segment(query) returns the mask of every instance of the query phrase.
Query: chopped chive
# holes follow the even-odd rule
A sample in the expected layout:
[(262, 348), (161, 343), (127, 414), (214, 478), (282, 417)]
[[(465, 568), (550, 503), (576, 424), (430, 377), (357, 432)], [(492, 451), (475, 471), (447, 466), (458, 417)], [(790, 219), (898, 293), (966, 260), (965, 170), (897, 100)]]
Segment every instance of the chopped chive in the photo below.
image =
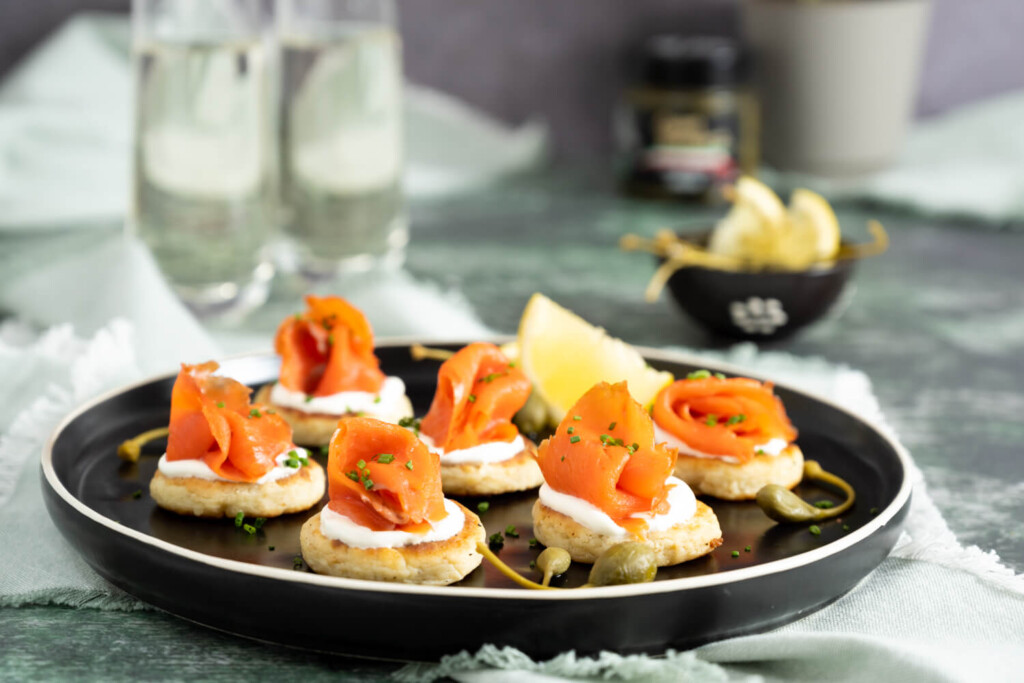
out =
[(330, 333), (329, 334), (327, 340), (329, 345), (333, 345), (335, 343), (335, 339), (333, 333), (334, 332)]
[(142, 490), (138, 489), (131, 494), (132, 499), (140, 499), (142, 496)]
[(820, 536), (821, 532), (821, 528), (816, 525), (811, 525), (808, 530), (812, 535), (816, 536)]
[(507, 525), (504, 532), (506, 536), (513, 538), (519, 538), (519, 533), (514, 525)]
[(244, 513), (240, 511), (235, 515), (234, 520), (235, 526), (240, 528), (242, 526), (244, 519)]
[(472, 394), (470, 394), (467, 400), (471, 403), (475, 403), (477, 399), (476, 395)]
[(413, 461), (409, 460), (405, 463), (405, 465), (406, 469), (410, 470), (410, 471), (414, 469)]
[(495, 372), (489, 374), (482, 378), (477, 381), (487, 383), (491, 383), (497, 378), (507, 375), (507, 372)]
[(298, 458), (299, 456), (297, 450), (293, 449), (288, 452), (289, 457)]
[(875, 515), (879, 512), (879, 509), (877, 507), (873, 507), (869, 510), (870, 514)]
[(356, 464), (357, 468), (361, 469), (365, 469), (366, 468), (366, 464), (365, 460), (361, 459), (359, 460), (358, 460)]
[(299, 321), (302, 317), (302, 314), (300, 313), (295, 313), (294, 316), (295, 320)]
[(713, 374), (716, 379), (724, 380), (726, 377), (723, 373), (717, 372)]
[(489, 510), (490, 504), (488, 501), (482, 501), (477, 504), (477, 509), (481, 514), (486, 512)]
[(293, 570), (299, 570), (303, 568), (303, 558), (299, 555), (293, 557)]
[(579, 421), (583, 419), (582, 418), (580, 415), (573, 415), (572, 419), (575, 421)]
[(528, 542), (529, 547), (532, 549), (539, 547), (540, 543), (537, 538), (531, 538)]
[(363, 485), (366, 490), (370, 490), (374, 487), (374, 482), (368, 477), (363, 477)]
[(294, 469), (298, 469), (300, 466), (300, 461), (296, 458), (289, 458), (284, 464), (288, 467)]
[(581, 439), (581, 437), (577, 436), (572, 436), (570, 439), (570, 443), (574, 443), (572, 444), (578, 443)]
[(329, 445), (324, 444), (326, 445), (321, 446), (320, 449), (320, 454), (324, 456), (328, 455), (329, 453)]
[(759, 448), (755, 452), (756, 455), (765, 455), (765, 451), (764, 450)]
[(608, 431), (610, 431), (614, 430), (617, 424), (618, 423), (614, 421), (610, 423), (608, 427)]
[(846, 532), (850, 531), (850, 527), (848, 524), (844, 524), (842, 525), (842, 529), (845, 533)]
[(746, 421), (746, 416), (743, 414), (732, 415), (727, 421), (726, 424), (731, 426), (732, 425)]
[(606, 443), (611, 440), (610, 436), (606, 434), (602, 434), (600, 435), (600, 439), (604, 444), (608, 444)]
[(313, 395), (306, 395), (305, 398), (305, 403), (309, 403), (313, 401), (314, 397)]
[(389, 464), (394, 461), (395, 457), (393, 454), (388, 453), (384, 453), (377, 456), (377, 461), (382, 464)]
[(250, 417), (254, 417), (258, 418), (262, 415), (260, 411), (258, 409), (254, 408), (250, 410), (249, 415)]
[(690, 373), (686, 376), (688, 380), (705, 379), (711, 377), (710, 371), (705, 369), (701, 369)]
[(567, 434), (571, 435), (575, 432), (574, 427), (569, 426), (567, 430)]
[(746, 545), (744, 549), (745, 552), (751, 552), (751, 547), (750, 545)]
[(708, 426), (717, 426), (717, 416), (713, 414), (708, 414), (705, 419), (705, 424)]
[(263, 527), (267, 520), (267, 518), (263, 517), (257, 517), (253, 523), (253, 524), (257, 530)]
[(732, 557), (735, 558), (739, 557), (739, 551), (733, 550), (731, 554)]
[(275, 550), (275, 546), (268, 546), (268, 550), (270, 551), (274, 551)]
[(834, 507), (834, 503), (830, 501), (826, 500), (821, 500), (814, 503), (814, 507), (821, 509), (829, 509)]
[(420, 424), (421, 420), (413, 417), (404, 417), (399, 420), (398, 425), (407, 429), (411, 429), (418, 434), (420, 428)]
[(358, 482), (360, 478), (358, 473), (357, 472), (353, 470), (354, 471), (347, 472), (346, 475), (349, 479), (353, 480)]
[(217, 408), (221, 408), (221, 409), (225, 408), (225, 404), (226, 405), (224, 401), (218, 401), (216, 404)]
[(489, 545), (493, 548), (500, 549), (504, 544), (504, 539), (501, 533), (495, 533), (490, 535), (488, 539)]
[(257, 530), (255, 526), (248, 524), (244, 524), (242, 527), (244, 531), (250, 535), (254, 535)]
[(529, 564), (529, 568), (531, 569), (535, 569), (536, 567), (536, 562), (535, 560), (531, 560)]
[(639, 443), (635, 442), (631, 444), (630, 448), (631, 448), (633, 452), (635, 452), (640, 448)]
[(373, 403), (378, 404), (381, 402), (382, 398), (380, 395), (375, 396)]

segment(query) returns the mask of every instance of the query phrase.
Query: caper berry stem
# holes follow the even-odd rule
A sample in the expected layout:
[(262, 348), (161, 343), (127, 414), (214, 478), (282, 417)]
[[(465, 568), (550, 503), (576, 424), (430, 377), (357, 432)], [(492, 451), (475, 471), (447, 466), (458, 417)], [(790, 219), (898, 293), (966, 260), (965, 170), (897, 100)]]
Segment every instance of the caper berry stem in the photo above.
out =
[(138, 461), (141, 454), (141, 448), (151, 441), (167, 436), (170, 430), (166, 427), (162, 427), (146, 431), (132, 438), (123, 441), (118, 447), (117, 451), (118, 457), (125, 461), (134, 463)]
[(756, 502), (769, 517), (781, 523), (802, 523), (810, 521), (819, 521), (835, 517), (845, 512), (854, 504), (856, 497), (853, 487), (843, 479), (822, 469), (818, 461), (808, 460), (804, 463), (803, 478), (818, 481), (839, 489), (847, 498), (842, 504), (829, 508), (818, 508), (804, 501), (791, 491), (781, 486), (774, 484), (767, 485), (758, 491)]
[(428, 347), (417, 343), (413, 343), (410, 348), (410, 354), (413, 360), (420, 360), (429, 359), (445, 361), (453, 356), (454, 352), (448, 350)]
[(525, 588), (544, 590), (559, 590), (558, 588), (546, 585), (539, 584), (524, 577), (506, 564), (496, 556), (484, 542), (478, 542), (476, 549), (504, 575), (519, 585)]

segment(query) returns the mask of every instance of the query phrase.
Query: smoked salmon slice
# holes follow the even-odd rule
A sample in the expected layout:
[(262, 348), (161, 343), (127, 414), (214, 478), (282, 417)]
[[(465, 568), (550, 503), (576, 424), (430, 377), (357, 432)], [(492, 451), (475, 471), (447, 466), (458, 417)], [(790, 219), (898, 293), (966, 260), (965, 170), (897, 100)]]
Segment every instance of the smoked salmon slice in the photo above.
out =
[(728, 378), (712, 376), (705, 372), (706, 376), (678, 380), (667, 386), (656, 396), (653, 406), (653, 417), (658, 426), (692, 448), (708, 455), (733, 457), (743, 463), (754, 457), (758, 447), (774, 439), (783, 439), (788, 443), (796, 439), (797, 434), (786, 414), (781, 400), (772, 393), (773, 385), (748, 378)]
[(515, 413), (527, 402), (532, 385), (523, 372), (513, 365), (495, 344), (477, 342), (463, 348), (442, 364), (438, 374), (438, 385), (429, 410), (421, 423), (421, 432), (432, 439), (434, 444), (450, 451), (467, 448), (488, 442), (512, 442), (520, 433), (511, 420)]
[(349, 303), (337, 296), (320, 297), (307, 295), (307, 311), (287, 318), (279, 326), (275, 339), (275, 350), (282, 358), (279, 381), (285, 388), (314, 396), (326, 396), (346, 391), (378, 392), (385, 379), (373, 350), (373, 332), (364, 315)]
[(283, 419), (265, 407), (250, 405), (249, 398), (251, 389), (232, 379), (214, 375), (219, 366), (215, 361), (196, 365), (182, 365), (172, 390), (170, 422), (166, 457), (169, 461), (200, 459), (219, 476), (232, 481), (253, 482), (276, 466), (276, 457), (295, 447), (291, 440), (291, 429)]
[(654, 443), (654, 431), (650, 416), (629, 394), (626, 382), (611, 384), (601, 382), (590, 389), (569, 411), (553, 435), (539, 446), (538, 460), (546, 483), (556, 491), (582, 499), (598, 507), (623, 527), (630, 528), (630, 517), (636, 513), (664, 513), (668, 511), (668, 486), (665, 482), (673, 472), (677, 451)]
[(329, 447), (328, 468), (330, 509), (371, 530), (401, 530), (419, 533), (427, 530), (431, 522), (438, 522), (446, 516), (440, 472), (440, 457), (431, 451), (410, 430), (372, 418), (352, 417), (340, 421)]

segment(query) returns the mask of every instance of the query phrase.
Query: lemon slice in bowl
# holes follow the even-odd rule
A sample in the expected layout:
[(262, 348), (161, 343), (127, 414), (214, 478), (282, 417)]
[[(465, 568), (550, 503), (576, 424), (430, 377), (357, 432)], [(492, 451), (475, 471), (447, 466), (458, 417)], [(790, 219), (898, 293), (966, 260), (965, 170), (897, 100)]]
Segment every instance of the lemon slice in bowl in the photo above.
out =
[(786, 230), (789, 220), (786, 209), (778, 195), (767, 185), (749, 176), (743, 176), (737, 182), (733, 191), (733, 205), (728, 214), (716, 225), (707, 246), (710, 252), (743, 260), (756, 267), (770, 264), (774, 257), (776, 243), (780, 234)]
[(632, 397), (646, 407), (651, 403), (659, 390), (674, 380), (673, 374), (652, 369), (635, 349), (538, 293), (529, 300), (520, 321), (517, 343), (519, 365), (533, 384), (533, 393), (546, 409), (548, 424), (557, 424), (577, 400), (596, 383), (627, 381)]
[(840, 227), (835, 214), (828, 201), (818, 194), (806, 189), (795, 189), (790, 199), (788, 224), (779, 236), (775, 249), (775, 261), (785, 267), (795, 270), (805, 269), (817, 263), (826, 263), (834, 259), (840, 248)]
[(777, 194), (768, 186), (762, 182), (750, 176), (741, 176), (734, 187), (735, 199), (735, 204), (747, 206), (755, 210), (760, 217), (763, 227), (769, 230), (777, 230), (782, 229), (788, 220), (786, 208)]

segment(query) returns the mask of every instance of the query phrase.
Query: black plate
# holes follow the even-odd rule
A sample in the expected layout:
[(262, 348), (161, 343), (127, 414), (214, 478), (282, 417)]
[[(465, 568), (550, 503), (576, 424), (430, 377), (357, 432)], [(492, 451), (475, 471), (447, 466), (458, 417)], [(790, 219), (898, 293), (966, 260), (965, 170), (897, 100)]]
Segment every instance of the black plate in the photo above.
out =
[[(660, 571), (655, 583), (573, 591), (530, 591), (516, 587), (487, 563), (454, 587), (424, 587), (323, 577), (294, 566), (300, 525), (315, 511), (269, 520), (255, 536), (237, 528), (231, 520), (197, 520), (159, 510), (146, 491), (164, 444), (150, 444), (137, 465), (122, 463), (115, 454), (118, 443), (144, 430), (167, 424), (173, 374), (109, 393), (76, 410), (57, 429), (42, 457), (43, 487), (49, 513), (66, 538), (99, 574), (142, 600), (181, 617), (236, 634), (298, 647), (369, 657), (428, 659), (489, 643), (514, 646), (540, 659), (565, 651), (655, 652), (773, 628), (824, 606), (846, 592), (881, 562), (895, 543), (910, 500), (908, 457), (899, 445), (870, 424), (829, 403), (783, 387), (776, 387), (801, 435), (798, 442), (806, 455), (852, 483), (858, 493), (857, 505), (840, 521), (820, 524), (820, 537), (810, 533), (806, 525), (778, 526), (766, 518), (753, 503), (729, 503), (707, 498), (723, 526), (724, 545), (702, 559)], [(501, 557), (525, 574), (539, 550), (530, 548), (532, 493), (489, 498), (490, 509), (481, 515), (489, 535), (515, 525), (519, 538), (506, 537)], [(424, 414), (434, 390), (437, 362), (411, 360), (405, 343), (377, 347), (384, 371), (403, 377), (418, 414)], [(224, 361), (223, 372), (254, 386), (276, 378), (278, 361), (269, 353)], [(651, 365), (681, 375), (707, 364), (694, 357), (643, 350)], [(808, 500), (837, 499), (828, 491), (806, 483), (796, 490)], [(584, 583), (588, 567), (579, 566), (555, 583), (569, 587)], [(743, 375), (740, 369), (713, 365), (710, 369)]]

